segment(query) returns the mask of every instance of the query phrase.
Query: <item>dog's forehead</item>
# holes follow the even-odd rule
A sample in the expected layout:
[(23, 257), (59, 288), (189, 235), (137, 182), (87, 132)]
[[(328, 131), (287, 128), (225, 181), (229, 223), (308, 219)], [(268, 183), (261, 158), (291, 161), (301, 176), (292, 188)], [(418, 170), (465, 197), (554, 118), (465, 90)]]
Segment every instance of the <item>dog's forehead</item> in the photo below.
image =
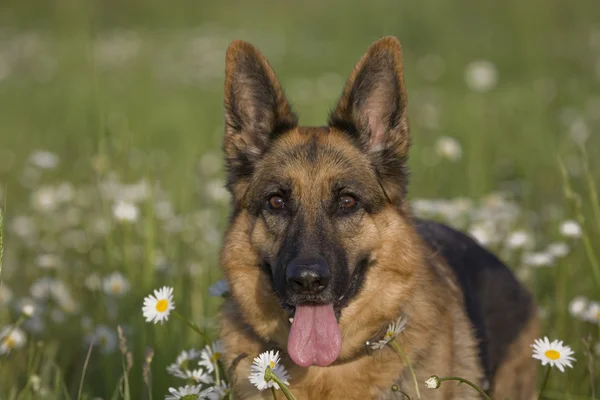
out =
[(334, 177), (342, 178), (354, 176), (371, 177), (372, 169), (366, 156), (343, 134), (328, 127), (298, 127), (286, 133), (276, 141), (263, 160), (263, 172), (276, 173), (283, 177), (305, 181), (309, 179), (324, 182)]

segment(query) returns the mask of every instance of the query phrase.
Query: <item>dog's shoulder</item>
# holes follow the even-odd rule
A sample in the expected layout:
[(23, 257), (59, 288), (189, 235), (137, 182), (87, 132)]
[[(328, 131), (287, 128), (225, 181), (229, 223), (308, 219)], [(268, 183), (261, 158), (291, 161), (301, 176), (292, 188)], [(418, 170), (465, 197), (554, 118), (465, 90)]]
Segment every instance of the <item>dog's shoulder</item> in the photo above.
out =
[(533, 301), (527, 290), (520, 284), (508, 267), (493, 254), (481, 246), (469, 236), (438, 222), (416, 219), (416, 227), (419, 234), (434, 253), (443, 257), (455, 276), (463, 295), (466, 312), (473, 325), (480, 347), (481, 360), (487, 375), (492, 379), (498, 367), (505, 360), (507, 349), (516, 339), (532, 317)]

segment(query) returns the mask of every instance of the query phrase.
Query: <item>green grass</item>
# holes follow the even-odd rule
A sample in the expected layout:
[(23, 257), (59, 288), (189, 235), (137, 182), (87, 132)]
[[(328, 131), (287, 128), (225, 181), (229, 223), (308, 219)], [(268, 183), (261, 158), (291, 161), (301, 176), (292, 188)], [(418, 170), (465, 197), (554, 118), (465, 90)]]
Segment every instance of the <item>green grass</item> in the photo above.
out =
[[(6, 0), (0, 6), (0, 201), (4, 206), (4, 252), (0, 282), (14, 294), (11, 301), (0, 304), (0, 328), (17, 321), (22, 298), (31, 297), (31, 285), (43, 275), (63, 282), (78, 306), (75, 312), (51, 299), (37, 301), (45, 327), (34, 333), (26, 321), (27, 347), (0, 358), (0, 399), (36, 399), (30, 376), (39, 376), (51, 399), (76, 398), (82, 381), (82, 398), (112, 399), (124, 370), (118, 347), (106, 354), (94, 347), (83, 380), (81, 375), (88, 351), (82, 317), (115, 330), (123, 325), (134, 363), (127, 380), (131, 399), (149, 398), (141, 375), (146, 347), (154, 348), (151, 379), (154, 398), (160, 398), (179, 382), (164, 371), (182, 348), (204, 345), (195, 333), (175, 319), (161, 326), (147, 325), (140, 314), (143, 297), (162, 285), (174, 286), (177, 310), (197, 323), (214, 340), (214, 314), (221, 300), (207, 296), (207, 287), (219, 278), (218, 251), (228, 207), (209, 186), (222, 182), (223, 170), (211, 171), (209, 153), (219, 158), (223, 127), (222, 103), (224, 52), (231, 39), (242, 39), (255, 43), (271, 62), (304, 125), (323, 124), (354, 64), (374, 39), (393, 34), (402, 41), (413, 139), (411, 198), (479, 198), (498, 189), (510, 191), (520, 208), (519, 227), (535, 234), (539, 249), (561, 238), (557, 228), (563, 219), (579, 219), (587, 235), (569, 243), (572, 251), (549, 268), (532, 269), (520, 264), (520, 255), (494, 245), (533, 291), (544, 312), (543, 335), (562, 339), (576, 351), (575, 369), (551, 375), (547, 396), (556, 399), (592, 399), (591, 381), (600, 382), (598, 354), (590, 365), (595, 366), (595, 378), (590, 376), (582, 338), (598, 344), (600, 325), (578, 320), (567, 311), (572, 297), (583, 295), (600, 302), (600, 288), (594, 263), (600, 243), (600, 216), (592, 188), (600, 183), (600, 6), (593, 0), (548, 2), (543, 0), (491, 2), (429, 0), (409, 3), (375, 0), (349, 5), (349, 1), (255, 2), (141, 1), (80, 1), (30, 2)], [(99, 189), (115, 173), (124, 184), (146, 179), (153, 190), (139, 202), (141, 216), (136, 224), (115, 223), (110, 214), (114, 201)], [(497, 69), (498, 83), (491, 91), (473, 92), (465, 82), (466, 66), (479, 59), (489, 60)], [(94, 273), (102, 277), (120, 270), (132, 285), (122, 299), (87, 290), (84, 279)], [(46, 186), (69, 182), (76, 192), (50, 212), (36, 210), (31, 200)], [(452, 136), (461, 142), (464, 156), (458, 161), (438, 160), (433, 149), (440, 136)], [(33, 150), (52, 150), (61, 159), (57, 169), (38, 171), (28, 160)], [(40, 269), (35, 258), (44, 254), (58, 255), (61, 266), (55, 270)], [(31, 216), (36, 234), (20, 235), (14, 230), (20, 216)], [(174, 230), (173, 216), (162, 217), (159, 201), (169, 201), (182, 227)], [(564, 160), (573, 196), (566, 196), (558, 158)], [(571, 134), (587, 130), (586, 159)], [(98, 219), (109, 225), (107, 233), (96, 230)]]

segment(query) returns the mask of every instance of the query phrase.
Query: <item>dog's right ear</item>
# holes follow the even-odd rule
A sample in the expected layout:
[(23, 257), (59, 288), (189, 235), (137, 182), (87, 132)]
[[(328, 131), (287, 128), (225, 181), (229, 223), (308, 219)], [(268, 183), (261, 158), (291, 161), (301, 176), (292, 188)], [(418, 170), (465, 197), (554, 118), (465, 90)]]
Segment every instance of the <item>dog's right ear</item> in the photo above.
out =
[(291, 108), (271, 67), (261, 53), (251, 44), (241, 41), (233, 41), (228, 47), (226, 55), (226, 70), (224, 98), (226, 127), (223, 145), (228, 173), (228, 187), (234, 196), (241, 193), (235, 186), (244, 186), (254, 171), (255, 164), (267, 150), (271, 142), (279, 135), (297, 126), (297, 118)]

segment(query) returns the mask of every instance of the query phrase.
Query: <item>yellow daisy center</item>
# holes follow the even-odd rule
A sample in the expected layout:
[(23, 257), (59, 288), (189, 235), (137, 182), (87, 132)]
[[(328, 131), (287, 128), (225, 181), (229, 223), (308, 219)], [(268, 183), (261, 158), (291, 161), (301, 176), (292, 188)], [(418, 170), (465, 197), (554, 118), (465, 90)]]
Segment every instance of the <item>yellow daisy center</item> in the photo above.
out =
[(275, 367), (275, 363), (272, 361), (270, 361), (269, 364), (271, 369), (273, 369)]
[(113, 284), (112, 282), (111, 289), (112, 293), (113, 293), (117, 294), (121, 292), (121, 284), (116, 282), (114, 282)]
[(215, 362), (219, 360), (221, 358), (221, 354), (220, 352), (216, 352), (212, 355), (211, 360), (211, 361)]
[(388, 331), (385, 336), (385, 338), (391, 339), (393, 337), (394, 333), (390, 331)]
[(157, 311), (162, 313), (166, 311), (168, 307), (168, 302), (166, 299), (162, 299), (157, 302), (155, 307)]
[(545, 353), (544, 352), (545, 356), (551, 360), (556, 360), (560, 358), (560, 354), (558, 351), (554, 350), (550, 349), (552, 350), (547, 350)]
[(4, 339), (3, 340), (3, 345), (10, 349), (12, 349), (15, 345), (16, 344), (13, 338), (9, 336)]

